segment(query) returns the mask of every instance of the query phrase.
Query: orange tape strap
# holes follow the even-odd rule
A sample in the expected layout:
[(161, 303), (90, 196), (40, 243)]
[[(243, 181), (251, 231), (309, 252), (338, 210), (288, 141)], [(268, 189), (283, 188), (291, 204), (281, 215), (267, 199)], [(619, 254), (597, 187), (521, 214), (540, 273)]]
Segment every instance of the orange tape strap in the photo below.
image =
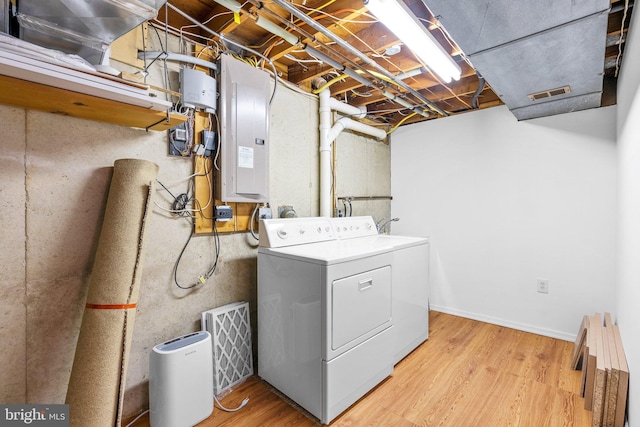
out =
[(131, 309), (136, 308), (136, 304), (93, 304), (87, 303), (85, 308), (98, 309), (112, 309), (116, 310), (121, 309)]

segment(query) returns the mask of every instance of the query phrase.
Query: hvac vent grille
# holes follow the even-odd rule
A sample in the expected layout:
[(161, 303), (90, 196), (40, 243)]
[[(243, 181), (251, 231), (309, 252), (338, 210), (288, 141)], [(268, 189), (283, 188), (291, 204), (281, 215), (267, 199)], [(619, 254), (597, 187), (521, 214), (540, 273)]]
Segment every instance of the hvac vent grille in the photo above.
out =
[(563, 87), (557, 88), (530, 94), (528, 96), (531, 101), (534, 101), (551, 97), (560, 95), (569, 94), (571, 91), (570, 86), (565, 86)]
[(202, 329), (207, 331), (212, 335), (213, 357), (214, 387), (214, 394), (218, 395), (227, 389), (241, 382), (253, 375), (253, 366), (251, 336), (249, 317), (249, 304), (245, 302), (238, 302), (207, 311), (202, 313)]

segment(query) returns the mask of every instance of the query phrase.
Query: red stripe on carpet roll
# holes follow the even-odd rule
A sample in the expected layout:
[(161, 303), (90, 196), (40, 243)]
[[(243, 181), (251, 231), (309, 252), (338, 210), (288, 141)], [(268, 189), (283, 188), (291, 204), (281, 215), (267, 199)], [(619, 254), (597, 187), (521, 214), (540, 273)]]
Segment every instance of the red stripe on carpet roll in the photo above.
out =
[(129, 309), (136, 308), (136, 304), (91, 304), (87, 303), (85, 308), (98, 309)]

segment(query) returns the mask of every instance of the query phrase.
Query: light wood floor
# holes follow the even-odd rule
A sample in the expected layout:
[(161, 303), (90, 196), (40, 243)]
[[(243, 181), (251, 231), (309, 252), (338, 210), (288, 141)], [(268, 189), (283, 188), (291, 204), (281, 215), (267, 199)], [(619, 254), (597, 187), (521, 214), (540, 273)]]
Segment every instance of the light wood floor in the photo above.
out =
[[(360, 426), (450, 426), (454, 427), (553, 426), (591, 426), (591, 412), (583, 409), (584, 401), (579, 395), (581, 373), (570, 369), (572, 343), (436, 312), (430, 312), (430, 338), (396, 366), (393, 374), (332, 422), (331, 427)], [(228, 408), (236, 407), (246, 397), (251, 398), (246, 407), (235, 413), (225, 413), (217, 407), (210, 418), (197, 427), (232, 426), (313, 426), (320, 424), (306, 413), (283, 400), (268, 384), (256, 377), (252, 377), (223, 399), (221, 403)], [(148, 426), (148, 418), (143, 418), (134, 426)]]

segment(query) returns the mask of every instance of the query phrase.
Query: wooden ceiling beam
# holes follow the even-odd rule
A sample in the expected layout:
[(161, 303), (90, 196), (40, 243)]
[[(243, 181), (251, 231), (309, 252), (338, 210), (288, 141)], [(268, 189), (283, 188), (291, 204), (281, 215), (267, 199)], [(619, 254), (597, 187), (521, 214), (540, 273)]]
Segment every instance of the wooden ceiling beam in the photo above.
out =
[[(375, 60), (379, 65), (395, 75), (422, 67), (422, 63), (418, 61), (412, 53), (406, 49), (402, 49), (401, 53), (387, 58), (376, 58)], [(293, 66), (289, 67), (289, 75), (292, 82), (300, 84), (307, 82), (332, 70), (332, 68), (323, 64), (319, 64), (311, 69), (311, 67), (306, 67), (300, 71), (300, 66)], [(412, 88), (419, 90), (443, 84), (430, 73), (425, 73), (421, 75), (413, 77), (410, 84)], [(362, 85), (352, 79), (346, 79), (344, 83), (338, 83), (332, 87), (332, 93), (337, 95), (363, 87)], [(462, 69), (461, 77), (475, 76), (475, 70), (465, 61), (458, 57), (456, 59)], [(383, 46), (381, 41), (379, 46)]]
[(202, 23), (206, 22), (205, 26), (221, 34), (225, 34), (231, 31), (237, 27), (237, 25), (234, 21), (234, 15), (232, 11), (216, 3), (203, 18), (199, 19)]
[[(478, 86), (478, 78), (474, 74), (463, 78), (459, 81), (448, 85), (448, 89), (440, 85), (434, 85), (427, 87), (416, 85), (410, 85), (415, 89), (420, 91), (429, 99), (435, 102), (452, 98), (456, 96), (464, 96), (474, 93)], [(383, 101), (388, 99), (383, 95), (374, 92), (374, 96), (370, 97), (355, 98), (351, 99), (349, 103), (355, 106), (359, 106), (371, 104)]]
[[(388, 48), (400, 42), (394, 37), (390, 37), (387, 30), (382, 24), (376, 23), (354, 34), (342, 38), (353, 47), (366, 54), (374, 54), (378, 52), (383, 52)], [(295, 63), (289, 69), (289, 74), (293, 82), (299, 84), (313, 79), (327, 73), (333, 69), (333, 68), (324, 64), (316, 68), (316, 74), (311, 74), (307, 68)], [(338, 46), (331, 47), (347, 58), (353, 56)], [(353, 62), (358, 63), (362, 63), (359, 59), (353, 57)], [(369, 41), (366, 45), (362, 40)], [(382, 64), (385, 61), (377, 61)]]
[[(353, 9), (353, 0), (335, 0), (337, 1), (325, 3), (327, 6), (319, 10), (330, 15), (343, 10)], [(295, 49), (295, 48), (287, 44), (284, 46), (274, 47), (271, 51), (269, 57), (273, 60), (281, 57)], [(326, 37), (318, 33), (308, 25), (298, 20), (294, 20), (293, 23), (299, 27), (304, 32), (312, 35), (316, 38), (326, 41)], [(265, 11), (257, 12), (264, 15), (264, 17), (280, 25), (284, 28), (284, 25), (276, 21), (274, 15), (284, 16), (274, 9), (269, 8)], [(315, 13), (319, 21), (322, 19), (331, 19), (319, 13)], [(359, 16), (359, 14), (353, 14), (348, 19)], [(311, 11), (308, 15), (313, 16), (315, 12)]]
[[(187, 13), (201, 22), (211, 20), (206, 25), (213, 30), (267, 55), (274, 63), (283, 78), (308, 90), (312, 78), (329, 74), (334, 69), (324, 63), (302, 62), (312, 59), (307, 53), (299, 52), (301, 45), (293, 46), (251, 22), (256, 15), (268, 20), (297, 36), (338, 62), (357, 70), (362, 61), (330, 40), (312, 27), (292, 17), (287, 11), (272, 3), (259, 4), (255, 2), (245, 3), (238, 23), (230, 12), (212, 0), (170, 0)], [(294, 0), (297, 6), (303, 11), (301, 3), (312, 9), (320, 9), (331, 16), (327, 16), (312, 10), (304, 10), (308, 15), (359, 51), (370, 57), (391, 74), (395, 75), (421, 67), (421, 63), (406, 49), (399, 54), (385, 58), (378, 56), (399, 41), (379, 22), (356, 23), (348, 21), (374, 21), (366, 16), (367, 10), (362, 3), (347, 0)], [(462, 80), (445, 85), (428, 72), (404, 79), (404, 83), (444, 110), (455, 112), (470, 109), (471, 98), (477, 89), (478, 81), (475, 71), (466, 62), (459, 60), (458, 48), (440, 28), (440, 24), (420, 0), (404, 0), (441, 45), (457, 59), (462, 69)], [(398, 109), (402, 106), (385, 98), (377, 88), (388, 85), (388, 91), (399, 95), (406, 91), (382, 78), (374, 83), (375, 88), (366, 88), (352, 78), (348, 78), (331, 86), (333, 96), (346, 97), (352, 105), (366, 105), (374, 109)], [(487, 103), (502, 103), (488, 86), (481, 94), (480, 107), (484, 108)], [(169, 20), (173, 26), (192, 25), (169, 9)], [(619, 30), (620, 17), (616, 16), (609, 19), (610, 34)], [(393, 125), (407, 116), (391, 113), (384, 115)], [(354, 97), (350, 94), (354, 91), (371, 91), (371, 97)], [(287, 25), (290, 21), (299, 26), (300, 31), (288, 29)], [(423, 121), (426, 117), (416, 116), (404, 122)], [(406, 96), (412, 103), (420, 101), (411, 95)], [(165, 15), (161, 8), (159, 19)], [(202, 35), (208, 38), (209, 34), (203, 31)], [(199, 30), (191, 29), (196, 35)]]
[[(379, 117), (385, 117), (390, 124), (395, 124), (403, 120), (405, 120), (402, 124), (409, 124), (430, 119), (418, 114), (406, 120), (407, 114), (408, 113), (401, 114), (398, 112), (393, 110), (398, 109), (399, 111), (403, 107), (390, 101), (377, 106), (379, 112), (375, 114)], [(476, 109), (483, 109), (500, 105), (502, 105), (502, 103), (490, 89), (485, 89), (481, 95), (487, 94), (486, 95), (483, 101), (479, 103), (479, 107)], [(441, 103), (437, 103), (439, 107), (445, 110), (452, 115), (456, 115), (473, 109), (461, 103), (451, 103), (447, 106)], [(437, 118), (438, 114), (434, 114), (432, 118)]]
[[(433, 97), (432, 101), (444, 110), (457, 110), (462, 108), (467, 109), (471, 108), (471, 97), (475, 92), (475, 88), (465, 93), (459, 92), (452, 94), (451, 93), (443, 94), (438, 98)], [(387, 109), (391, 110), (396, 109), (403, 109), (406, 108), (394, 102), (390, 108), (389, 100), (385, 98), (377, 102), (368, 104), (365, 102), (357, 106), (366, 106), (372, 110), (383, 110)], [(479, 98), (492, 92), (490, 88), (485, 88)], [(352, 105), (357, 105), (352, 102), (348, 102)], [(385, 105), (382, 107), (379, 105)]]
[[(433, 101), (436, 102), (440, 99), (449, 95), (456, 97), (450, 92), (459, 93), (473, 92), (477, 89), (478, 79), (473, 69), (469, 67), (465, 67), (459, 81), (454, 81), (444, 86), (428, 72), (405, 79), (405, 83), (414, 89), (421, 92), (424, 96)], [(368, 91), (362, 85), (352, 79), (346, 79), (344, 83), (338, 83), (332, 86), (332, 92), (335, 96), (354, 90)], [(382, 101), (388, 99), (378, 91), (373, 91), (371, 97), (359, 97), (353, 98), (348, 102), (357, 106), (370, 104)], [(403, 69), (407, 71), (420, 67), (421, 63), (414, 63), (413, 65)], [(401, 89), (396, 89), (396, 91), (405, 92)], [(468, 84), (473, 87), (468, 89)]]

